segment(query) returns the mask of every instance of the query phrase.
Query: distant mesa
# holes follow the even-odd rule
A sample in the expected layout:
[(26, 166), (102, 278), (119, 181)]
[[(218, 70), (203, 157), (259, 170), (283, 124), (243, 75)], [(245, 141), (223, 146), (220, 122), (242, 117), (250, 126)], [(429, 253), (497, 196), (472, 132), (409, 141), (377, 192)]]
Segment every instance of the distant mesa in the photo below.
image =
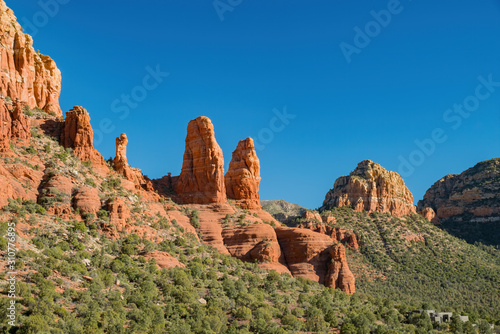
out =
[(413, 203), (413, 196), (398, 173), (384, 169), (381, 165), (369, 160), (364, 160), (358, 164), (355, 170), (347, 176), (342, 176), (335, 181), (334, 186), (326, 195), (321, 210), (327, 210), (336, 207), (350, 207), (357, 211), (361, 211), (387, 213), (398, 216), (404, 216), (417, 211)]
[(479, 241), (487, 244), (500, 245), (500, 158), (497, 158), (481, 162), (457, 175), (447, 175), (439, 180), (427, 190), (423, 199), (418, 202), (418, 211), (432, 222), (439, 225), (447, 231), (472, 243)]

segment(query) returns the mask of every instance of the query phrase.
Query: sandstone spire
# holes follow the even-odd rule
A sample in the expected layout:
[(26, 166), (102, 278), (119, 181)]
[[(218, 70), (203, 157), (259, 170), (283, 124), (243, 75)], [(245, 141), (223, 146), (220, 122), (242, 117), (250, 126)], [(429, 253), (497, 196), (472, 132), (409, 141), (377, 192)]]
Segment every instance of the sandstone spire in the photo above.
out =
[(118, 136), (116, 139), (116, 155), (114, 159), (114, 166), (116, 171), (123, 173), (126, 166), (127, 167), (128, 166), (126, 153), (128, 141), (127, 137), (125, 133), (122, 133), (119, 138)]
[(225, 176), (225, 184), (227, 197), (236, 200), (238, 205), (246, 209), (261, 209), (259, 198), (260, 170), (260, 164), (255, 149), (254, 143), (252, 138), (248, 138), (239, 142), (236, 149), (233, 153), (229, 168)]
[(224, 163), (222, 150), (216, 142), (213, 125), (209, 118), (201, 116), (189, 122), (187, 129), (187, 134), (185, 142), (185, 150), (183, 164), (180, 176), (176, 179), (174, 187), (180, 202), (197, 204), (226, 203), (226, 192), (224, 182)]

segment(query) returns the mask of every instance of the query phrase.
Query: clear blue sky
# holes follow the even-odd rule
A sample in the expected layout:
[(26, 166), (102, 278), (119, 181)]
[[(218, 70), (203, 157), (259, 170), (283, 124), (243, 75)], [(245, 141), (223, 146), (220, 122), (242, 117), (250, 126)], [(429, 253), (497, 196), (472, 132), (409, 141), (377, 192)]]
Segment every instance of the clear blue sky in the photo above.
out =
[[(55, 59), (63, 75), (61, 106), (65, 112), (75, 105), (82, 105), (90, 112), (95, 132), (101, 131), (100, 121), (108, 119), (114, 131), (102, 131), (102, 140), (96, 146), (106, 158), (114, 156), (114, 138), (124, 131), (129, 137), (128, 162), (153, 178), (180, 173), (187, 122), (201, 114), (210, 117), (215, 125), (216, 137), (223, 150), (227, 167), (238, 141), (249, 136), (259, 138), (259, 132), (266, 143), (258, 153), (262, 168), (261, 199), (283, 199), (312, 208), (319, 207), (336, 178), (349, 173), (363, 159), (372, 159), (390, 170), (400, 171), (400, 156), (407, 158), (418, 148), (414, 141), (431, 138), (434, 130), (440, 128), (446, 137), (404, 179), (417, 201), (434, 182), (446, 174), (460, 172), (480, 161), (500, 156), (500, 87), (490, 87), (494, 91), (486, 99), (487, 89), (479, 90), (482, 100), (474, 100), (479, 75), (500, 82), (500, 2), (496, 0), (469, 1), (459, 0), (402, 0), (397, 8), (391, 1), (340, 1), (246, 0), (219, 16), (211, 1), (56, 0), (64, 3), (43, 27), (44, 10), (37, 1), (6, 1), (22, 24), (35, 18), (35, 48)], [(142, 84), (148, 66), (171, 74), (124, 117), (115, 101)], [(342, 42), (354, 45), (355, 27), (365, 30), (367, 23), (372, 37), (369, 45), (359, 48), (348, 63), (340, 48)], [(378, 30), (371, 12), (388, 9), (393, 11), (390, 22)], [(273, 122), (273, 109), (284, 110), (296, 116), (283, 129), (280, 123)], [(472, 111), (467, 118), (445, 111), (466, 99)], [(271, 123), (276, 130), (269, 141)], [(414, 161), (418, 161), (419, 153), (413, 153)]]

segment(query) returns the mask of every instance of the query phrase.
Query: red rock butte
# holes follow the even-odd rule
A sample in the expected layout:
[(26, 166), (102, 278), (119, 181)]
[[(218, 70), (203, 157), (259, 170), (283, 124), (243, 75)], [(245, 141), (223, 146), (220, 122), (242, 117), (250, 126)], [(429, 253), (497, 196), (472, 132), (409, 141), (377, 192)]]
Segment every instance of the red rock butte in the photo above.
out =
[(223, 153), (215, 138), (214, 128), (212, 123), (208, 117), (201, 116), (189, 122), (187, 129), (187, 134), (185, 142), (185, 150), (182, 168), (180, 176), (175, 180), (174, 185), (175, 190), (178, 196), (178, 201), (185, 204), (198, 204), (227, 203), (224, 179), (224, 164)]
[(398, 173), (392, 171), (388, 171), (378, 164), (369, 160), (365, 160), (360, 162), (354, 171), (348, 176), (342, 176), (335, 181), (334, 186), (326, 195), (322, 209), (330, 209), (334, 207), (340, 207), (347, 206), (352, 208), (357, 211), (362, 211), (388, 213), (398, 216), (403, 216), (416, 212), (416, 208), (413, 202), (413, 196)]

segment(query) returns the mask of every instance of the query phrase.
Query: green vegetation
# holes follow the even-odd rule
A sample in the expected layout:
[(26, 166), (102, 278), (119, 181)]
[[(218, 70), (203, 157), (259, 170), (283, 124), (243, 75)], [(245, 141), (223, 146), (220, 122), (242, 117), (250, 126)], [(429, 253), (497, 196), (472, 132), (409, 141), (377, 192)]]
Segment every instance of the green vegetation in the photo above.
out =
[(491, 246), (479, 245), (471, 245), (462, 240), (452, 236), (435, 226), (419, 215), (413, 215), (403, 218), (398, 218), (387, 214), (356, 212), (348, 208), (335, 208), (328, 213), (337, 218), (336, 227), (352, 229), (359, 238), (360, 248), (359, 252), (348, 251), (349, 266), (356, 274), (356, 287), (358, 291), (375, 296), (380, 296), (414, 306), (427, 304), (429, 308), (471, 315), (474, 318), (485, 318), (492, 323), (500, 321), (500, 251)]

